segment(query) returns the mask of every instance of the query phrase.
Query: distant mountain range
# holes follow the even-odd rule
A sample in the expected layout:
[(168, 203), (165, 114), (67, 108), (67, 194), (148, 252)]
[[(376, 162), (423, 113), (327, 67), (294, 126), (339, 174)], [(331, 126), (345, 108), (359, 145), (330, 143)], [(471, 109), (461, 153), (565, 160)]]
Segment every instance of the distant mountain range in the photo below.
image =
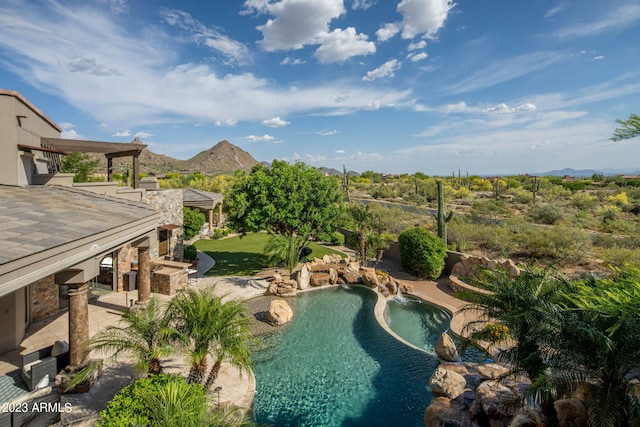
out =
[[(173, 158), (169, 156), (154, 153), (147, 148), (143, 150), (139, 157), (139, 166), (141, 172), (199, 172), (207, 174), (224, 173), (232, 173), (237, 170), (243, 170), (250, 171), (253, 166), (258, 163), (250, 154), (235, 145), (231, 144), (226, 139), (218, 143), (209, 149), (201, 152), (188, 160), (181, 160)], [(131, 160), (127, 158), (114, 159), (114, 166), (115, 170), (121, 170), (127, 167)], [(142, 144), (138, 138), (131, 143), (136, 144)], [(103, 161), (104, 157), (100, 155), (98, 158)]]
[[(232, 173), (238, 170), (250, 171), (253, 166), (260, 163), (247, 152), (224, 139), (206, 151), (201, 152), (188, 160), (180, 160), (161, 154), (154, 153), (147, 148), (139, 155), (139, 164), (141, 172), (199, 172), (207, 174), (226, 173)], [(590, 177), (597, 173), (607, 176), (614, 175), (640, 175), (640, 169), (584, 169), (578, 170), (569, 168), (544, 172), (532, 173), (529, 175), (546, 176), (557, 176)], [(131, 160), (126, 158), (115, 158), (114, 163), (114, 170), (119, 171), (125, 170)], [(319, 167), (320, 171), (327, 175), (341, 175), (343, 171), (331, 168)], [(104, 163), (104, 156), (97, 154), (93, 156)], [(352, 176), (360, 173), (351, 170), (347, 173)], [(137, 137), (132, 144), (143, 144)], [(268, 167), (272, 164), (263, 160), (261, 163)]]
[(599, 174), (607, 176), (618, 175), (640, 175), (640, 170), (622, 169), (602, 169), (598, 170), (588, 169), (577, 170), (570, 168), (564, 168), (566, 169), (556, 170), (532, 174), (530, 175), (547, 176), (559, 176), (584, 177), (591, 177), (595, 174)]

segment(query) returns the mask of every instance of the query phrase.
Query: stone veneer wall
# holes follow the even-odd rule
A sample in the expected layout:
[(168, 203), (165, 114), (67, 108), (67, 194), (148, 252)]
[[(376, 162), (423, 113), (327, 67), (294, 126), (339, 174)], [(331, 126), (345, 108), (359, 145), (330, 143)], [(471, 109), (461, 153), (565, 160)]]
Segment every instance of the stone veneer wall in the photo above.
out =
[[(176, 224), (182, 226), (183, 222), (183, 199), (182, 190), (164, 189), (162, 190), (146, 190), (142, 196), (142, 202), (152, 205), (158, 211), (159, 215), (158, 225)], [(182, 260), (183, 250), (183, 228), (172, 229), (170, 253), (175, 259)], [(151, 258), (158, 257), (159, 252), (156, 240), (151, 248)]]
[(131, 271), (131, 266), (133, 262), (137, 262), (137, 248), (133, 248), (131, 244), (127, 244), (118, 250), (117, 257), (117, 285), (116, 290), (121, 293), (124, 289), (123, 275)]
[(33, 321), (38, 321), (56, 313), (59, 309), (59, 289), (57, 283), (56, 285), (54, 275), (50, 275), (31, 284), (31, 315)]

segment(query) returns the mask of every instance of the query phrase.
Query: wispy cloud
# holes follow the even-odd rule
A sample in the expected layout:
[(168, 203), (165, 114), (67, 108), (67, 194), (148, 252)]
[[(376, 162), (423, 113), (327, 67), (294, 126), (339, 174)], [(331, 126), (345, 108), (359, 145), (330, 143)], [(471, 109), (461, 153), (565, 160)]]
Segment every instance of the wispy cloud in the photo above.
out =
[(614, 2), (609, 4), (613, 9), (604, 13), (599, 13), (591, 20), (573, 23), (564, 26), (552, 33), (552, 35), (558, 38), (594, 36), (609, 31), (617, 31), (623, 29), (640, 20), (640, 4), (626, 4), (620, 5)]
[(267, 134), (261, 136), (255, 135), (251, 135), (247, 136), (246, 139), (252, 142), (273, 142), (277, 139), (275, 137)]
[(518, 78), (531, 73), (545, 68), (564, 59), (565, 55), (555, 52), (543, 51), (518, 56), (496, 61), (453, 84), (449, 85), (448, 91), (458, 94), (463, 93), (470, 92), (490, 87), (503, 82)]

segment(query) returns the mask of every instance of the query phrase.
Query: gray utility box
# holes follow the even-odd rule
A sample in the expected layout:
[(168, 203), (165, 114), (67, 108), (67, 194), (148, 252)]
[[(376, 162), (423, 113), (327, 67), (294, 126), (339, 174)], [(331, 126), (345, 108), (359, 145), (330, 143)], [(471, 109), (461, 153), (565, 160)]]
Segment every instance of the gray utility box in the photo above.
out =
[(136, 283), (137, 277), (137, 270), (133, 270), (123, 274), (123, 286), (125, 291), (133, 291), (137, 289)]

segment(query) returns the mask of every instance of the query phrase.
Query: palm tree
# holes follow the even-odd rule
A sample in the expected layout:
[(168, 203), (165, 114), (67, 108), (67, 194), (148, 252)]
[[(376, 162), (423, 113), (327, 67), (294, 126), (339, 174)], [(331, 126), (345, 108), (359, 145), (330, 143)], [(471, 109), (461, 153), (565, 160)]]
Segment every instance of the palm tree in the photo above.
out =
[(215, 342), (215, 323), (214, 314), (221, 305), (221, 301), (210, 292), (205, 290), (201, 291), (190, 290), (177, 296), (171, 302), (168, 309), (168, 317), (177, 331), (176, 342), (188, 358), (190, 365), (188, 383), (201, 383), (207, 369), (207, 357)]
[(190, 290), (174, 298), (169, 307), (169, 318), (178, 332), (178, 342), (180, 346), (186, 353), (190, 363), (190, 369), (188, 379), (188, 383), (203, 383), (208, 366), (207, 357), (210, 356), (216, 361), (209, 375), (212, 379), (207, 381), (209, 386), (217, 376), (222, 361), (227, 360), (243, 368), (250, 368), (250, 363), (248, 346), (251, 336), (248, 326), (248, 319), (244, 307), (236, 301), (231, 301), (223, 303), (221, 298), (213, 295), (210, 289), (201, 291)]
[(573, 389), (580, 388), (586, 391), (587, 403), (589, 411), (589, 424), (595, 426), (625, 426), (640, 425), (640, 402), (628, 378), (629, 374), (640, 369), (640, 316), (637, 311), (640, 306), (640, 269), (628, 266), (621, 270), (615, 270), (615, 278), (597, 278), (591, 277), (576, 283), (571, 292), (564, 292), (565, 323), (561, 352), (564, 357), (560, 366), (562, 370), (558, 376), (559, 380), (569, 384)]
[[(550, 362), (554, 358), (556, 350), (552, 344), (560, 334), (563, 325), (560, 307), (556, 304), (559, 299), (560, 292), (569, 285), (569, 281), (553, 269), (549, 267), (544, 269), (526, 269), (517, 276), (512, 276), (504, 269), (485, 271), (480, 279), (473, 283), (485, 292), (463, 292), (455, 295), (470, 302), (461, 311), (474, 311), (482, 314), (478, 319), (467, 323), (463, 329), (473, 342), (488, 341), (494, 345), (503, 344), (506, 348), (498, 348), (496, 359), (509, 363), (512, 368), (509, 375), (525, 373), (533, 383), (546, 373)], [(555, 418), (551, 395), (547, 394), (538, 396), (548, 420), (551, 424)]]
[(132, 309), (124, 314), (118, 326), (111, 326), (97, 334), (89, 340), (86, 349), (87, 354), (93, 351), (105, 353), (115, 358), (124, 358), (136, 360), (135, 368), (137, 372), (147, 372), (151, 374), (157, 374), (162, 372), (161, 358), (175, 354), (175, 349), (169, 344), (172, 331), (165, 316), (165, 310), (154, 296), (146, 306)]
[(367, 254), (366, 233), (370, 226), (373, 216), (369, 210), (369, 206), (361, 203), (354, 203), (348, 206), (348, 212), (354, 222), (358, 232), (358, 247), (360, 260), (363, 266), (366, 266)]
[(226, 360), (243, 370), (249, 370), (251, 367), (250, 352), (250, 343), (254, 340), (249, 328), (249, 318), (246, 314), (246, 309), (241, 303), (231, 300), (221, 305), (216, 315), (217, 322), (216, 327), (217, 332), (216, 337), (217, 342), (214, 349), (215, 357), (215, 362), (209, 373), (204, 385), (205, 390), (209, 389), (218, 376), (222, 362)]

